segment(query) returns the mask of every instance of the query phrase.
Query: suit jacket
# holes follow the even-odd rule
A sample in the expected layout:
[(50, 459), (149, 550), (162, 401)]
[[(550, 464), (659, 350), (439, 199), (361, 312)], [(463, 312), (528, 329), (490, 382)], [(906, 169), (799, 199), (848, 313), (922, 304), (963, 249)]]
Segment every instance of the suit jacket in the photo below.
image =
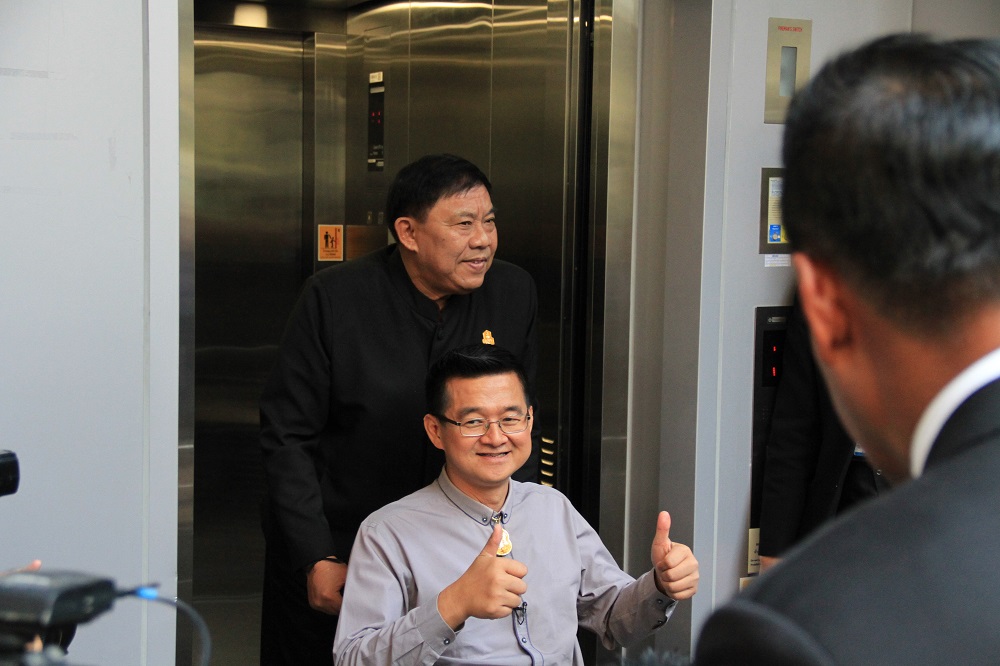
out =
[(791, 552), (785, 560), (707, 620), (696, 648), (694, 663), (700, 666), (728, 664), (781, 666), (787, 664), (1000, 664), (1000, 575), (997, 564), (1000, 536), (1000, 379), (976, 391), (948, 419), (933, 446), (922, 476), (828, 524)]
[(797, 301), (788, 322), (781, 382), (777, 389), (765, 457), (762, 483), (759, 554), (777, 557), (836, 514), (849, 464), (854, 456), (855, 444), (840, 422), (812, 354), (807, 324)]

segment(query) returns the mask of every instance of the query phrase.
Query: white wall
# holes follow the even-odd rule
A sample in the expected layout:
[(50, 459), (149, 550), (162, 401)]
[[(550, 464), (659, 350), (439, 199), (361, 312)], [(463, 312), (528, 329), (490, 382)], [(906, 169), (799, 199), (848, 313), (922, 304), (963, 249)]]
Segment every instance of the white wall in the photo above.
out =
[(880, 34), (910, 30), (912, 0), (844, 0), (834, 3), (823, 0), (716, 0), (713, 7), (712, 87), (709, 102), (709, 136), (724, 136), (726, 141), (711, 145), (706, 166), (706, 208), (703, 232), (708, 241), (703, 259), (705, 273), (713, 276), (702, 291), (703, 366), (700, 377), (696, 515), (696, 531), (698, 544), (709, 545), (704, 562), (707, 584), (696, 604), (696, 616), (703, 618), (712, 607), (737, 592), (741, 573), (746, 571), (747, 520), (749, 505), (754, 345), (754, 307), (789, 304), (793, 276), (791, 267), (764, 267), (764, 257), (758, 253), (760, 168), (781, 166), (780, 148), (783, 125), (763, 123), (767, 23), (769, 17), (812, 19), (811, 72), (815, 72), (831, 55)]
[[(81, 0), (6, 0), (0, 4), (0, 390), (0, 447), (17, 452), (21, 466), (21, 490), (0, 500), (0, 569), (41, 558), (46, 568), (70, 569), (114, 578), (121, 587), (159, 581), (164, 595), (173, 596), (176, 582), (178, 277), (178, 5), (118, 1), (98, 3)], [(80, 627), (70, 651), (71, 662), (101, 665), (173, 662), (173, 613), (166, 607), (123, 598), (111, 611)]]
[[(813, 33), (811, 61), (812, 74), (834, 54), (881, 34), (912, 29), (949, 37), (1000, 35), (1000, 11), (995, 0), (966, 0), (941, 4), (931, 0), (838, 0), (714, 0), (712, 17), (704, 210), (700, 282), (700, 318), (696, 444), (695, 539), (702, 567), (702, 588), (694, 603), (694, 633), (714, 606), (725, 601), (737, 592), (741, 572), (745, 572), (750, 480), (754, 307), (789, 304), (794, 277), (791, 268), (767, 268), (757, 250), (760, 168), (779, 166), (782, 126), (762, 123), (767, 17), (811, 19)], [(667, 293), (679, 289), (678, 282), (667, 285)]]
[[(659, 463), (658, 506), (672, 510), (677, 538), (692, 542), (702, 566), (701, 590), (692, 603), (690, 622), (684, 607), (656, 638), (659, 649), (682, 649), (680, 631), (693, 640), (708, 613), (735, 594), (746, 569), (751, 473), (754, 308), (790, 304), (794, 278), (791, 267), (766, 267), (758, 249), (759, 181), (762, 167), (779, 167), (783, 126), (763, 123), (767, 25), (769, 17), (812, 19), (811, 69), (813, 73), (831, 56), (878, 35), (911, 29), (932, 30), (943, 37), (1000, 34), (997, 0), (961, 0), (953, 4), (924, 0), (716, 0), (710, 4), (689, 0), (645, 0), (641, 4), (636, 176), (632, 285), (629, 420), (630, 471), (627, 513), (632, 570), (639, 570), (647, 501), (632, 492), (633, 484), (652, 460)], [(642, 448), (658, 426), (659, 454), (651, 456)], [(658, 368), (660, 386), (650, 385), (650, 366)]]
[(959, 38), (972, 37), (1000, 37), (1000, 4), (995, 0), (951, 0), (944, 2), (937, 0), (913, 0), (913, 16), (912, 29), (916, 32), (924, 32), (941, 37)]

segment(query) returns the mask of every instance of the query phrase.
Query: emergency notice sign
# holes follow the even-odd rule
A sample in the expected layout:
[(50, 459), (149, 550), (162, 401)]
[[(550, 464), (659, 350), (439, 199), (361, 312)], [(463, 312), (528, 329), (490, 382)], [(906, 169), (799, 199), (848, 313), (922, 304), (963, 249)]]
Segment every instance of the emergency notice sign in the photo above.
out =
[(317, 255), (317, 261), (344, 261), (344, 225), (326, 225), (318, 224)]

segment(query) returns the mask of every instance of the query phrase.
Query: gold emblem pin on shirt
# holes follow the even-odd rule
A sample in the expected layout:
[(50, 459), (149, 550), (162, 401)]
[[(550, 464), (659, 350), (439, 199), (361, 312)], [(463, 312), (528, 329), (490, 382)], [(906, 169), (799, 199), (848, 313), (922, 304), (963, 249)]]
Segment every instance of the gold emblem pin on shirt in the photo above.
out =
[(495, 341), (490, 330), (483, 330), (482, 344), (495, 345)]
[(512, 548), (512, 544), (508, 533), (506, 529), (502, 529), (502, 537), (497, 552), (497, 556), (504, 556), (511, 552)]

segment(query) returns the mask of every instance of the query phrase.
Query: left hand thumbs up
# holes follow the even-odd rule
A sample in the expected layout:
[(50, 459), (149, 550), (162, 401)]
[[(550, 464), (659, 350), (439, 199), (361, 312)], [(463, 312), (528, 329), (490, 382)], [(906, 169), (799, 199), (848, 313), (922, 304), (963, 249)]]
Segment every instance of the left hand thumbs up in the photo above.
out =
[(651, 547), (651, 558), (655, 573), (655, 581), (660, 592), (676, 600), (688, 599), (697, 592), (699, 573), (698, 563), (689, 546), (671, 541), (670, 537), (671, 519), (669, 513), (662, 511), (658, 514), (656, 530)]
[(670, 551), (671, 543), (669, 535), (671, 524), (670, 514), (664, 510), (658, 513), (656, 529), (652, 544), (653, 552), (653, 560), (654, 564), (664, 555)]

